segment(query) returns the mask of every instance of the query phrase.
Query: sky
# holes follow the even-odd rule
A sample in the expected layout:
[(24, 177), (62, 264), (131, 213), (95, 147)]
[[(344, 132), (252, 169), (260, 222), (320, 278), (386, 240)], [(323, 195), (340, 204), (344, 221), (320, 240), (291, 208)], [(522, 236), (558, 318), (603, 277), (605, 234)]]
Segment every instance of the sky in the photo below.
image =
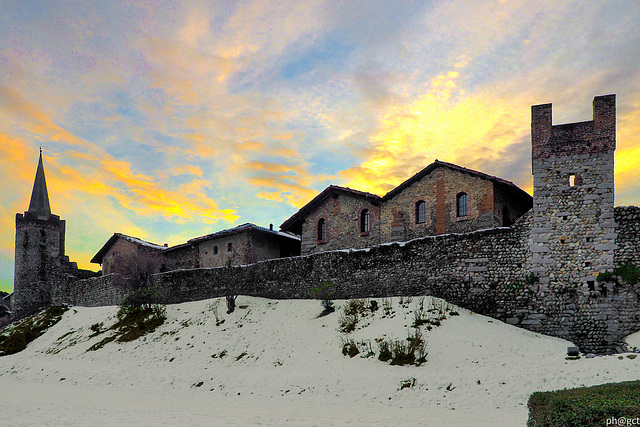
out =
[(248, 222), (276, 228), (328, 185), (341, 185), (382, 195), (437, 159), (508, 179), (532, 194), (530, 133), (531, 105), (553, 103), (553, 124), (591, 120), (593, 96), (617, 94), (616, 206), (640, 205), (640, 165), (640, 17), (638, 1), (418, 0), (248, 1), (0, 1), (0, 249), (0, 290), (12, 291), (16, 213), (27, 211), (41, 145), (52, 212), (67, 221), (66, 252), (82, 268), (100, 269), (89, 261), (115, 231), (160, 244), (178, 245), (189, 239)]

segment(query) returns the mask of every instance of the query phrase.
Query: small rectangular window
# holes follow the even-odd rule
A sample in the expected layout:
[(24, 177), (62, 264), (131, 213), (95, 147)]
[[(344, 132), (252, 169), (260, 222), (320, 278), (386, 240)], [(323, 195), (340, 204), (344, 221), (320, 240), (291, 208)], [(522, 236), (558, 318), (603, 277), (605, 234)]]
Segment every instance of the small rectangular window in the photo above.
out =
[(576, 184), (576, 175), (574, 174), (570, 174), (569, 177), (569, 185), (570, 187), (574, 187)]
[(218, 245), (214, 246), (213, 250), (213, 254), (215, 255), (218, 254), (218, 246), (216, 246)]
[(227, 245), (227, 252), (231, 252), (233, 248), (233, 245), (230, 241)]

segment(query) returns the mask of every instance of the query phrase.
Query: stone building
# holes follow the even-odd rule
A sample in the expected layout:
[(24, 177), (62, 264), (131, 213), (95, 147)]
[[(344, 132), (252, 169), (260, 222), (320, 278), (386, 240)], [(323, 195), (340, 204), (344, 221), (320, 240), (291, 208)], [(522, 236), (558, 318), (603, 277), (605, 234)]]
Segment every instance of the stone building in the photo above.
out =
[(162, 263), (160, 267), (161, 272), (183, 269), (199, 268), (200, 265), (199, 260), (198, 250), (197, 246), (192, 245), (188, 243), (181, 244), (166, 248), (163, 253)]
[(327, 188), (281, 225), (281, 230), (293, 233), (301, 236), (301, 253), (306, 254), (329, 250), (348, 248), (362, 248), (380, 244), (380, 227), (382, 198), (376, 195), (343, 187), (332, 185)]
[(449, 163), (437, 160), (382, 197), (376, 195), (338, 186), (330, 186), (282, 224), (281, 229), (301, 235), (301, 253), (306, 254), (337, 249), (370, 247), (379, 244), (447, 233), (460, 233), (501, 226), (509, 226), (532, 207), (532, 197), (509, 181)]
[[(129, 236), (119, 233), (114, 233), (112, 237), (102, 247), (90, 261), (101, 265), (102, 275), (107, 275), (116, 272), (118, 267), (118, 262), (127, 258), (145, 256), (151, 256), (160, 257), (162, 253), (168, 247), (148, 242), (141, 239)], [(157, 270), (160, 271), (162, 262), (158, 262)]]
[(532, 200), (531, 196), (509, 181), (449, 163), (437, 160), (386, 194), (384, 200), (381, 227), (382, 240), (386, 242), (410, 240), (418, 237), (448, 233), (460, 233), (502, 226), (509, 226), (532, 207)]
[(300, 238), (287, 233), (274, 231), (272, 225), (269, 229), (249, 223), (189, 240), (188, 243), (196, 249), (198, 256), (198, 264), (200, 268), (217, 267), (232, 265), (242, 265), (270, 259), (300, 255)]
[(11, 301), (13, 314), (17, 317), (28, 315), (50, 304), (51, 300), (52, 285), (61, 274), (70, 274), (79, 278), (85, 278), (93, 276), (93, 272), (78, 269), (76, 263), (71, 263), (65, 253), (65, 233), (66, 223), (57, 215), (52, 214), (50, 205), (43, 164), (42, 152), (41, 150), (28, 211), (16, 214), (15, 258), (14, 279), (14, 290)]
[(119, 233), (115, 233), (98, 252), (90, 262), (101, 264), (103, 275), (107, 275), (118, 271), (118, 263), (132, 257), (150, 257), (154, 258), (153, 266), (157, 272), (162, 272), (185, 269), (216, 267), (247, 264), (268, 259), (300, 255), (300, 238), (292, 234), (281, 232), (248, 223), (233, 228), (191, 239), (188, 242), (170, 247), (151, 243), (144, 240)]
[(616, 95), (607, 95), (593, 98), (593, 120), (561, 125), (552, 125), (552, 104), (533, 105), (531, 130), (532, 140), (532, 171), (534, 178), (534, 227), (532, 231), (532, 271), (541, 276), (540, 283), (561, 286), (570, 284), (587, 286), (593, 291), (598, 273), (613, 268), (617, 234), (614, 213), (614, 153), (616, 146)]

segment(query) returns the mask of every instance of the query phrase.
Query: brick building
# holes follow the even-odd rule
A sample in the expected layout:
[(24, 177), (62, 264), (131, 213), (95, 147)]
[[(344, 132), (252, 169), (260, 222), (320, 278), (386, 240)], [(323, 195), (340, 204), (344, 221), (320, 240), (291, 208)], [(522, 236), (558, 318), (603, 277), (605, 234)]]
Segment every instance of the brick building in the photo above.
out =
[(158, 260), (153, 263), (157, 272), (162, 272), (183, 269), (217, 267), (229, 265), (242, 265), (269, 259), (300, 255), (300, 238), (291, 234), (261, 227), (254, 224), (247, 223), (239, 226), (192, 239), (185, 243), (169, 247), (148, 242), (141, 239), (119, 233), (115, 233), (98, 252), (90, 262), (101, 264), (103, 276), (116, 272), (120, 261), (134, 257), (154, 257)]
[(532, 200), (531, 196), (509, 181), (449, 163), (437, 160), (385, 195), (381, 225), (382, 241), (387, 242), (408, 240), (422, 236), (449, 233), (459, 233), (501, 226), (509, 226), (532, 207)]
[(532, 197), (509, 181), (449, 163), (437, 160), (382, 197), (376, 195), (338, 186), (330, 186), (282, 224), (281, 229), (301, 235), (301, 254), (307, 254), (329, 250), (370, 247), (381, 243), (410, 240), (418, 237), (448, 233), (459, 233), (501, 226), (509, 226), (532, 207)]
[(301, 236), (301, 253), (306, 254), (329, 250), (348, 248), (360, 248), (369, 247), (381, 243), (380, 232), (381, 210), (383, 199), (376, 195), (347, 188), (333, 185), (327, 188), (281, 225), (281, 230), (294, 233)]
[(283, 232), (274, 231), (272, 225), (269, 229), (248, 223), (239, 226), (189, 240), (188, 243), (195, 248), (198, 255), (198, 264), (200, 268), (217, 267), (228, 265), (242, 265), (270, 259), (300, 255), (300, 238), (296, 236)]
[[(96, 263), (101, 265), (102, 271), (102, 276), (116, 272), (118, 261), (126, 258), (135, 257), (145, 255), (160, 255), (168, 247), (148, 242), (141, 239), (129, 236), (119, 233), (114, 233), (112, 237), (102, 247), (91, 260), (91, 263)], [(157, 270), (160, 271), (160, 263)]]

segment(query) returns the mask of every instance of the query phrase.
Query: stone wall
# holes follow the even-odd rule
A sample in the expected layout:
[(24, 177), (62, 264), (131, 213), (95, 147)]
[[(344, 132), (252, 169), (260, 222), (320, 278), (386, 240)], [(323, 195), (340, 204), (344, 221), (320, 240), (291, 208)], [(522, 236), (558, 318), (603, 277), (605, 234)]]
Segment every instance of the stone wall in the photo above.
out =
[(49, 283), (53, 281), (53, 276), (55, 272), (61, 269), (65, 259), (64, 252), (64, 239), (65, 221), (54, 215), (38, 217), (37, 213), (27, 212), (16, 215), (15, 260), (14, 283), (14, 296), (12, 302), (12, 310), (17, 317), (31, 314), (49, 303), (50, 295)]
[[(530, 275), (531, 261), (529, 239), (534, 217), (530, 211), (511, 228), (499, 228), (462, 234), (453, 234), (425, 237), (404, 243), (392, 243), (361, 250), (333, 251), (298, 257), (269, 260), (246, 266), (183, 270), (162, 273), (154, 277), (167, 303), (178, 303), (223, 296), (228, 293), (281, 299), (308, 298), (308, 289), (328, 280), (336, 285), (335, 299), (348, 298), (433, 295), (476, 312), (534, 331), (564, 338), (576, 343), (582, 351), (604, 353), (622, 350), (621, 341), (627, 334), (640, 330), (640, 286), (620, 285), (601, 285), (592, 290), (585, 286), (548, 289)], [(100, 305), (120, 302), (122, 296), (110, 288), (106, 278), (67, 283), (56, 292), (56, 301), (84, 305)], [(620, 213), (627, 219), (620, 223), (627, 242), (619, 246), (628, 248), (626, 259), (638, 259), (637, 249), (633, 252), (631, 242), (640, 242), (640, 219), (633, 219), (640, 209), (625, 209)]]
[(75, 276), (62, 274), (57, 276), (51, 287), (51, 305), (67, 304), (91, 307), (100, 306), (119, 305), (127, 294), (125, 290), (117, 286), (112, 283), (114, 275), (109, 275), (79, 280)]
[(553, 126), (551, 104), (532, 106), (532, 170), (534, 177), (534, 224), (532, 235), (533, 272), (541, 276), (541, 282), (551, 288), (581, 287), (587, 284), (592, 290), (595, 286), (595, 277), (600, 272), (613, 268), (617, 232), (614, 214), (614, 154), (616, 143), (615, 116), (615, 94), (594, 98), (594, 121), (583, 122)]
[(637, 266), (640, 266), (640, 208), (635, 206), (629, 206), (625, 207), (615, 207), (615, 220), (618, 226), (618, 233), (616, 241), (617, 250), (615, 251), (614, 264), (617, 266), (627, 262), (630, 262)]

